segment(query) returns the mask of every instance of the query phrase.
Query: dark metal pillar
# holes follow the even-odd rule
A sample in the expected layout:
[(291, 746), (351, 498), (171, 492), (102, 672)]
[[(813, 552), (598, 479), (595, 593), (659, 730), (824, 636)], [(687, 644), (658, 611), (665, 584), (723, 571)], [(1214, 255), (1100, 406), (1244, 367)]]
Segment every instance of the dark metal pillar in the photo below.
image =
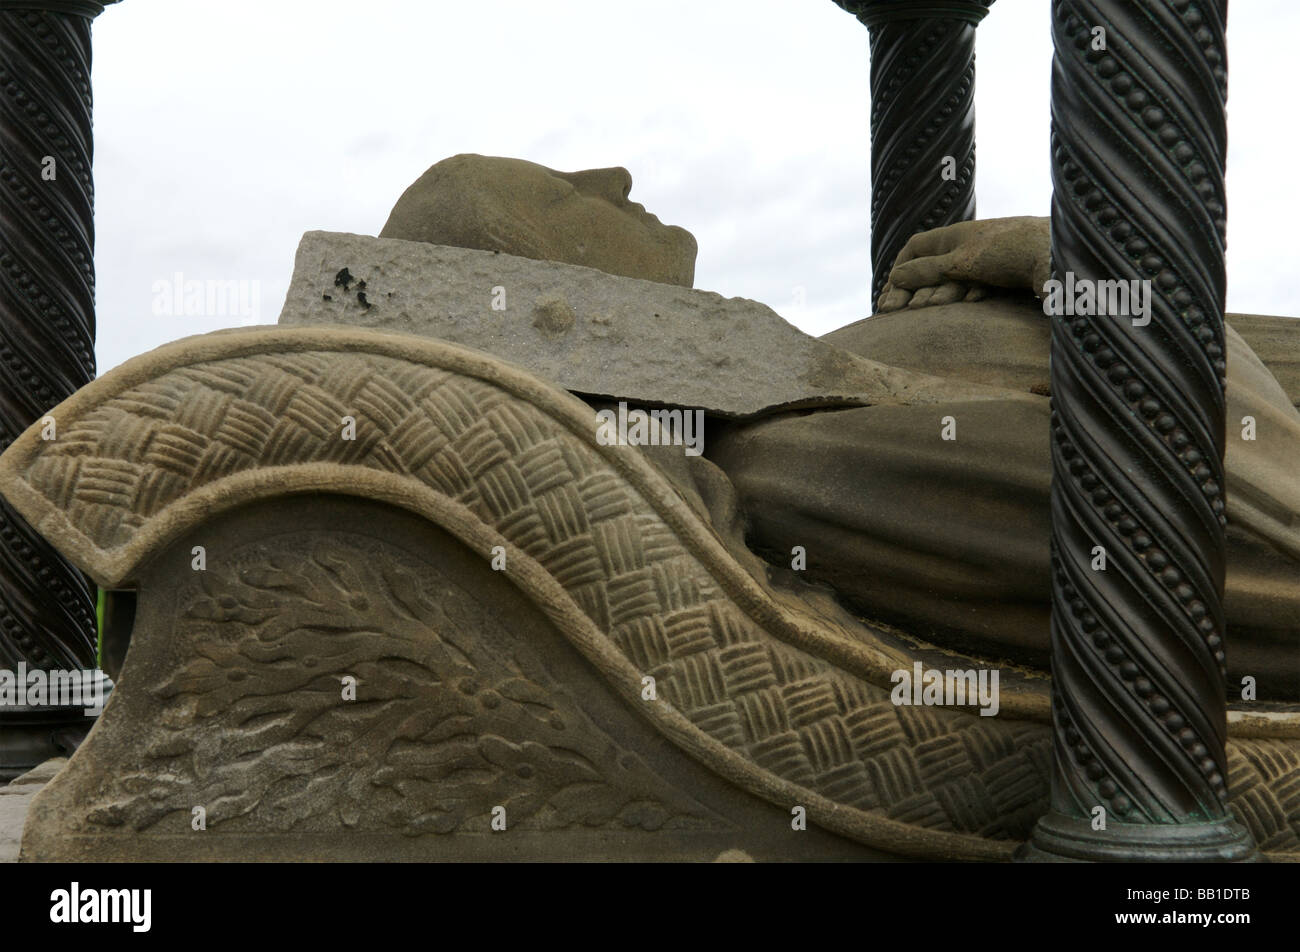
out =
[(835, 0), (838, 6), (855, 15), (870, 30), (872, 307), (874, 311), (895, 259), (911, 235), (975, 217), (974, 57), (976, 27), (994, 0)]
[[(0, 0), (0, 452), (33, 422), (94, 377), (94, 303), (91, 56), (91, 21), (110, 0)], [(0, 498), (0, 667), (16, 670), (19, 663), (48, 670), (95, 669), (95, 610), (92, 586)], [(67, 747), (87, 725), (80, 707), (61, 709), (0, 709), (0, 781)]]
[(1254, 846), (1227, 806), (1224, 583), (1225, 298), (1226, 0), (1053, 0), (1052, 141), (1052, 277), (1078, 289), (1104, 279), (1150, 283), (1149, 323), (1134, 305), (1121, 314), (1051, 313), (1053, 597), (1052, 632), (1055, 759), (1050, 812), (1038, 825), (1025, 856), (1041, 860), (1231, 861), (1254, 858)]

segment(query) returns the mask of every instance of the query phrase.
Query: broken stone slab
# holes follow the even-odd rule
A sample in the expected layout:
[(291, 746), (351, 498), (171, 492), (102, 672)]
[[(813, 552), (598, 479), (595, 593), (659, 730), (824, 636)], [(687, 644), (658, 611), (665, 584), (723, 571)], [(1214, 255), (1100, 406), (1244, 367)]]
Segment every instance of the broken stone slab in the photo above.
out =
[(1007, 398), (1007, 390), (930, 376), (877, 362), (806, 335), (760, 302), (661, 283), (612, 275), (589, 268), (478, 250), (317, 230), (304, 235), (297, 252), (293, 277), (279, 321), (283, 326), (343, 324), (439, 338), (492, 353), (575, 393), (704, 409), (725, 416), (748, 416), (781, 407), (935, 403), (957, 399)]

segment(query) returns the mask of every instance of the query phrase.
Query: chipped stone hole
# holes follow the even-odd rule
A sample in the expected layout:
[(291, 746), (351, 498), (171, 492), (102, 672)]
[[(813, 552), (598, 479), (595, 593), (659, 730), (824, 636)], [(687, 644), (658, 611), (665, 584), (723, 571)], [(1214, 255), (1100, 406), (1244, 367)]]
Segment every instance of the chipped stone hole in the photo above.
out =
[[(354, 284), (356, 301), (364, 309), (369, 309), (374, 305), (367, 295), (367, 279), (358, 279), (353, 276), (348, 266), (344, 266), (334, 276), (333, 287), (342, 288), (345, 293), (351, 293)], [(333, 297), (328, 291), (323, 293), (323, 300), (329, 302), (333, 301)], [(392, 298), (392, 292), (388, 292), (387, 297)], [(378, 266), (371, 269), (377, 271)]]

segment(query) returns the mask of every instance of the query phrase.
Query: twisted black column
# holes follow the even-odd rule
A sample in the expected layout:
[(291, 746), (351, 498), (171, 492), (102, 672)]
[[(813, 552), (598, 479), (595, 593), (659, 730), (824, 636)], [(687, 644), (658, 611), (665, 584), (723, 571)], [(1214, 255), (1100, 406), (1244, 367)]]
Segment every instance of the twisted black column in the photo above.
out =
[[(104, 4), (87, 0), (0, 0), (0, 451), (7, 447), (21, 431), (94, 377), (94, 307), (91, 56), (91, 21)], [(95, 615), (92, 588), (82, 574), (66, 562), (0, 498), (0, 667), (14, 669), (19, 662), (45, 669), (90, 669), (95, 667)], [(0, 726), (15, 735), (20, 728), (0, 710)], [(80, 709), (68, 712), (67, 719), (80, 719)], [(40, 721), (47, 728), (51, 717), (46, 711)], [(9, 736), (3, 749), (12, 752), (14, 744)]]
[[(1121, 314), (1053, 314), (1051, 335), (1053, 588), (1052, 631), (1055, 756), (1051, 813), (1037, 825), (1028, 858), (1092, 860), (1241, 860), (1254, 856), (1248, 833), (1233, 821), (1227, 805), (1224, 586), (1225, 294), (1226, 0), (1053, 0), (1052, 145), (1052, 277), (1070, 284), (1111, 280), (1150, 282), (1150, 321), (1136, 306)], [(1105, 548), (1106, 568), (1097, 569), (1095, 545)]]
[[(834, 0), (841, 7), (854, 15), (870, 29), (872, 299), (873, 312), (898, 252), (913, 234), (975, 217), (974, 173), (975, 169), (974, 90), (975, 30), (994, 0)], [(944, 159), (951, 156), (955, 178), (944, 177)]]

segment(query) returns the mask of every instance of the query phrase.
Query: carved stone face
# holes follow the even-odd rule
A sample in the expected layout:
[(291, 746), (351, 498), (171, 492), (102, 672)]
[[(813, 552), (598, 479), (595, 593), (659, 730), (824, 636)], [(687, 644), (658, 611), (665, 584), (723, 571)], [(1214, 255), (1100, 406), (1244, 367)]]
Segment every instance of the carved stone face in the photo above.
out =
[(541, 260), (551, 260), (595, 268), (608, 273), (692, 287), (697, 247), (694, 237), (683, 228), (665, 225), (638, 203), (627, 201), (632, 182), (630, 173), (622, 167), (563, 173), (520, 159), (461, 154), (436, 163), (405, 191), (396, 204), (379, 236), (500, 252)]

